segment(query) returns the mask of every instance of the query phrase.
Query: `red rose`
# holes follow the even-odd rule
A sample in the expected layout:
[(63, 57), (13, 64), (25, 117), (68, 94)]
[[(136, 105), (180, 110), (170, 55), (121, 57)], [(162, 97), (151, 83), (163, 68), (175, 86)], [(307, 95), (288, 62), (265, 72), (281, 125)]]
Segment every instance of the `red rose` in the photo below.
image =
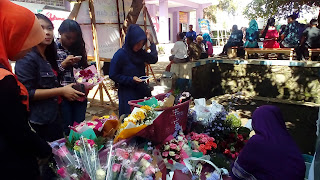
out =
[(224, 154), (230, 154), (230, 150), (229, 149), (225, 149)]
[(243, 141), (244, 139), (242, 135), (240, 134), (237, 136), (240, 141)]
[(236, 159), (236, 155), (232, 153), (231, 154), (232, 159)]
[(169, 164), (173, 164), (173, 160), (169, 159), (168, 162)]
[(231, 138), (234, 138), (235, 136), (234, 132), (233, 134), (232, 132), (230, 135)]

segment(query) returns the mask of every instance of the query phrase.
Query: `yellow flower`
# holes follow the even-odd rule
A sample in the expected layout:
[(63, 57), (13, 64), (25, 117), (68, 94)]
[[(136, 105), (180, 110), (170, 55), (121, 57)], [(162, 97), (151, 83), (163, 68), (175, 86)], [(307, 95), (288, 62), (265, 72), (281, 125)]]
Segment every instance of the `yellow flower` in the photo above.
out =
[(151, 109), (151, 107), (147, 105), (143, 106), (142, 105), (141, 109), (146, 109), (144, 110), (150, 111)]
[(79, 151), (80, 151), (80, 146), (74, 146), (74, 150)]
[(108, 115), (106, 115), (99, 118), (100, 119), (109, 119), (111, 117)]
[(139, 111), (137, 112), (136, 112), (135, 116), (137, 120), (144, 120), (145, 118), (145, 114), (143, 112)]
[(120, 129), (124, 129), (126, 126), (127, 128), (127, 126), (129, 122), (125, 121), (127, 122), (122, 123), (120, 127)]

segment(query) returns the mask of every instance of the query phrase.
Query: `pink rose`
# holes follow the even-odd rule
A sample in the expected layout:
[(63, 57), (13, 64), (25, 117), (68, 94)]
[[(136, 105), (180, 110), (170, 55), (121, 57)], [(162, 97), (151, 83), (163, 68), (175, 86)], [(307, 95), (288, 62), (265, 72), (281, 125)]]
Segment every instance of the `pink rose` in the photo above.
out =
[(179, 155), (175, 155), (175, 159), (177, 160), (181, 158), (180, 157)]
[(166, 151), (162, 153), (162, 156), (167, 157), (168, 157), (169, 153), (170, 152)]
[(142, 153), (140, 152), (135, 152), (132, 160), (133, 162), (137, 162), (142, 155)]
[(151, 157), (149, 154), (145, 154), (143, 158), (148, 161), (152, 158)]
[(172, 149), (176, 149), (177, 147), (177, 145), (175, 144), (170, 144), (170, 148)]
[(125, 159), (128, 159), (129, 157), (129, 153), (123, 149), (117, 148), (116, 151), (116, 155)]
[(212, 137), (210, 137), (209, 136), (208, 141), (214, 141), (216, 140)]
[(87, 141), (90, 146), (93, 147), (94, 144), (95, 146), (95, 142), (93, 140), (89, 139)]
[(183, 143), (181, 140), (178, 144), (180, 148), (182, 148), (184, 143)]
[(200, 141), (204, 143), (208, 142), (208, 138), (207, 137), (203, 137), (203, 139), (202, 137)]
[(115, 163), (114, 165), (113, 163), (112, 170), (114, 172), (120, 172), (121, 166), (121, 164), (119, 164)]
[(133, 171), (133, 169), (134, 168), (130, 167), (127, 169), (127, 178), (131, 178), (130, 177)]
[(151, 175), (155, 174), (155, 168), (153, 166), (149, 166), (145, 171), (145, 175), (148, 175), (146, 176)]
[(63, 178), (65, 178), (67, 174), (66, 175), (66, 171), (64, 167), (60, 168), (58, 171), (57, 169), (57, 174), (58, 174)]

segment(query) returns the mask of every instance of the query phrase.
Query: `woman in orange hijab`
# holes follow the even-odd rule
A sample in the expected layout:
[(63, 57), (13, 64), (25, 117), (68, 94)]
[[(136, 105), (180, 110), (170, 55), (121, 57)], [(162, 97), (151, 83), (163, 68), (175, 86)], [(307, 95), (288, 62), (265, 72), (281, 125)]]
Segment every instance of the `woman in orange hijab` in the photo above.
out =
[(2, 179), (20, 180), (21, 179), (38, 179), (39, 175), (38, 160), (45, 159), (51, 155), (51, 149), (49, 145), (30, 129), (27, 118), (28, 112), (28, 94), (26, 88), (17, 80), (16, 76), (12, 73), (12, 69), (8, 60), (16, 60), (21, 58), (34, 46), (40, 43), (44, 38), (44, 33), (35, 16), (32, 12), (7, 0), (0, 0), (0, 86), (0, 117), (1, 121), (0, 130), (0, 172)]

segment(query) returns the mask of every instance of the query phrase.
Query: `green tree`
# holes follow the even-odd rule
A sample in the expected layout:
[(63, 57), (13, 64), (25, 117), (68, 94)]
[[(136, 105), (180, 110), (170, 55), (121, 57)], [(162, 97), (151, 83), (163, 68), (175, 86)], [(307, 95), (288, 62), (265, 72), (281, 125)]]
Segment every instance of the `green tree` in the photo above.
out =
[(244, 15), (249, 19), (254, 19), (259, 17), (263, 18), (276, 17), (284, 17), (294, 12), (295, 11), (307, 10), (307, 11), (311, 10), (314, 6), (320, 6), (320, 0), (253, 0), (252, 2), (248, 4), (244, 11)]
[(226, 11), (230, 14), (234, 14), (236, 11), (237, 7), (235, 1), (236, 0), (219, 0), (219, 3), (216, 5), (212, 5), (208, 7), (203, 10), (204, 14), (204, 18), (209, 19), (207, 20), (214, 22), (212, 23), (216, 23), (216, 13), (219, 11)]

